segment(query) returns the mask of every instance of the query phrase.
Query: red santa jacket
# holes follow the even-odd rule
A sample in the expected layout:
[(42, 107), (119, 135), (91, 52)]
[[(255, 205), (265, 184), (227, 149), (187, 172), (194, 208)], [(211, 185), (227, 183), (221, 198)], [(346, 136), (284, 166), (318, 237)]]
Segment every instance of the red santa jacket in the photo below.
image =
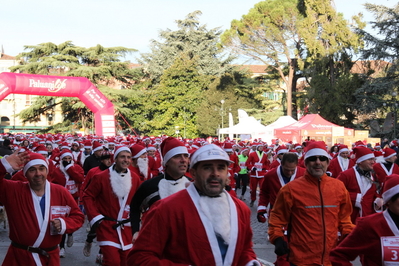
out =
[(383, 186), (383, 185), (386, 180), (386, 177), (393, 174), (399, 174), (399, 166), (395, 163), (393, 163), (389, 171), (387, 169), (385, 165), (384, 165), (382, 161), (381, 163), (376, 163), (373, 165), (373, 169), (375, 173), (374, 175), (380, 184), (381, 186), (381, 191)]
[[(258, 210), (265, 210), (270, 202), (270, 209), (272, 209), (278, 193), (281, 187), (285, 185), (283, 178), (281, 174), (281, 166), (279, 166), (271, 170), (265, 175), (262, 186), (260, 190), (259, 201), (258, 206)], [(290, 181), (291, 181), (299, 177), (303, 176), (306, 170), (301, 167), (297, 167), (295, 173), (291, 177)]]
[[(270, 160), (269, 162), (267, 153), (263, 152), (259, 155), (260, 152), (256, 151), (249, 154), (247, 159), (246, 164), (247, 167), (250, 172), (250, 177), (263, 178), (269, 168)], [(252, 169), (256, 167), (256, 171)]]
[[(356, 171), (355, 166), (345, 171), (340, 174), (337, 179), (342, 181), (349, 193), (352, 203), (353, 209), (351, 217), (352, 223), (356, 224), (356, 219), (359, 217), (364, 217), (369, 215), (375, 213), (374, 206), (374, 200), (379, 196), (377, 192), (377, 188), (375, 184), (368, 181)], [(365, 186), (361, 186), (362, 183)], [(359, 186), (359, 182), (361, 183)]]
[(229, 201), (231, 220), (231, 230), (232, 232), (224, 263), (222, 261), (222, 257), (213, 227), (209, 220), (199, 208), (199, 200), (200, 196), (192, 183), (187, 189), (178, 192), (164, 199), (157, 201), (151, 208), (143, 222), (142, 228), (131, 252), (128, 257), (128, 265), (139, 265), (143, 266), (162, 265), (204, 265), (208, 266), (223, 265), (237, 266), (248, 265), (261, 265), (256, 260), (256, 256), (252, 248), (252, 230), (250, 226), (250, 210), (243, 202), (236, 198), (227, 196)]
[(63, 166), (62, 162), (60, 163), (59, 168), (64, 175), (66, 182), (65, 186), (66, 188), (71, 194), (74, 198), (76, 200), (79, 198), (81, 185), (84, 181), (84, 171), (82, 167), (78, 164), (72, 161), (70, 164), (65, 167)]
[(151, 175), (147, 178), (152, 178), (159, 175), (161, 166), (160, 160), (155, 160), (157, 159), (151, 156), (148, 156), (148, 166), (150, 170)]
[(281, 165), (281, 163), (280, 159), (276, 158), (270, 165), (269, 169), (274, 169)]
[[(40, 208), (40, 204), (37, 198), (32, 196), (31, 189), (28, 182), (13, 181), (2, 179), (6, 172), (2, 162), (0, 165), (0, 201), (6, 206), (9, 223), (9, 239), (21, 245), (30, 246), (36, 246), (45, 249), (57, 246), (60, 243), (62, 235), (72, 233), (80, 228), (83, 224), (84, 220), (84, 216), (78, 207), (75, 201), (67, 190), (63, 187), (59, 185), (46, 182), (45, 193), (45, 208), (44, 219)], [(58, 247), (49, 252), (50, 258), (18, 248), (10, 246), (2, 265), (8, 266), (19, 265), (36, 265), (35, 258), (44, 265), (53, 266), (60, 266), (59, 251)], [(60, 233), (55, 235), (50, 235), (50, 220), (59, 217), (62, 222), (62, 229)], [(40, 232), (45, 233), (43, 238), (40, 242)], [(51, 210), (57, 210), (56, 214)], [(42, 224), (41, 228), (37, 224)]]
[(331, 172), (331, 176), (335, 178), (337, 178), (340, 173), (351, 168), (355, 165), (354, 161), (348, 158), (348, 167), (347, 169), (343, 169), (343, 167), (340, 162), (338, 158), (340, 156), (338, 156), (336, 157), (330, 161), (330, 163), (328, 167), (328, 171)]
[[(130, 203), (141, 182), (139, 177), (135, 174), (128, 171), (128, 172), (131, 177), (131, 188), (127, 197), (124, 197), (123, 201), (120, 203), (111, 186), (110, 175), (113, 170), (112, 166), (96, 175), (92, 178), (90, 183), (87, 187), (83, 194), (83, 203), (89, 220), (92, 225), (98, 221), (102, 220), (98, 227), (97, 232), (97, 238), (99, 246), (112, 246), (126, 251), (132, 247), (132, 232), (130, 223), (124, 224), (123, 229), (120, 225), (116, 229), (112, 227), (117, 225), (117, 221), (122, 221), (129, 218), (130, 208)], [(101, 220), (105, 217), (107, 219)]]
[[(330, 252), (330, 260), (333, 266), (350, 266), (353, 264), (350, 262), (355, 260), (357, 256), (360, 256), (362, 260), (362, 265), (369, 266), (378, 266), (382, 265), (381, 238), (383, 236), (399, 236), (399, 231), (392, 219), (387, 211), (378, 213), (358, 219), (356, 226), (352, 232), (335, 248)], [(387, 253), (390, 255), (395, 255), (391, 253)]]

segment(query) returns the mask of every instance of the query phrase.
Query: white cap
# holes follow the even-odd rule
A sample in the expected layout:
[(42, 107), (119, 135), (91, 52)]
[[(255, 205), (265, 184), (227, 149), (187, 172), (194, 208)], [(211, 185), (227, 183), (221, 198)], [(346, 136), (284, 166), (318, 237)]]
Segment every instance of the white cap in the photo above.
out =
[(222, 149), (218, 146), (214, 144), (210, 144), (201, 147), (192, 154), (190, 158), (190, 168), (191, 168), (196, 164), (199, 162), (206, 161), (219, 160), (223, 160), (229, 163), (234, 163), (230, 159), (228, 154)]

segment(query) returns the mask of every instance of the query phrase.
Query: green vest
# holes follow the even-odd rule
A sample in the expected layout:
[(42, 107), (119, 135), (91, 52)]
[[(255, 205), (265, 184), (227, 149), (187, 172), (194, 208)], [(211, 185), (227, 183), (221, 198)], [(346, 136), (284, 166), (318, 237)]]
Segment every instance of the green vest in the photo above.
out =
[(238, 154), (239, 165), (241, 169), (239, 173), (240, 174), (246, 174), (248, 173), (247, 166), (246, 168), (245, 164), (248, 158), (248, 156), (245, 156), (241, 154), (239, 156)]

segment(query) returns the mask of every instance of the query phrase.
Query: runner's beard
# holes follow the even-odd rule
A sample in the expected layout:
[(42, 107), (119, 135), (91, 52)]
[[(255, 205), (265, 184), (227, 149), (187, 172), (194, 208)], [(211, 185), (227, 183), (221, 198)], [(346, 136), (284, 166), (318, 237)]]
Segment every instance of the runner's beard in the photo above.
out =
[(137, 165), (141, 174), (143, 174), (146, 180), (148, 177), (148, 159), (146, 158), (138, 158), (137, 161)]

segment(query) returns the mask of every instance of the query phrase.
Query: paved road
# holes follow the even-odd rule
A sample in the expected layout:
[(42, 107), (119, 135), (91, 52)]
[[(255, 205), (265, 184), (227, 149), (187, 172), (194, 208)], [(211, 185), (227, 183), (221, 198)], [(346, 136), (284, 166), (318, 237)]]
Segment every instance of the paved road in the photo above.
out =
[[(74, 244), (71, 248), (66, 247), (66, 257), (61, 259), (61, 266), (77, 266), (96, 265), (95, 263), (96, 255), (99, 249), (97, 245), (93, 243), (92, 251), (90, 257), (85, 257), (82, 252), (86, 236), (86, 224), (74, 234)], [(267, 239), (267, 225), (258, 222), (256, 218), (256, 205), (252, 207), (251, 224), (254, 234), (253, 239), (254, 249), (258, 257), (265, 265), (270, 266), (272, 265), (276, 258), (274, 251), (274, 245), (270, 244)], [(0, 227), (0, 262), (2, 262), (10, 244), (8, 237), (8, 230)], [(245, 201), (249, 206), (249, 195), (247, 191)], [(352, 264), (356, 266), (361, 266), (360, 262), (357, 260)]]

